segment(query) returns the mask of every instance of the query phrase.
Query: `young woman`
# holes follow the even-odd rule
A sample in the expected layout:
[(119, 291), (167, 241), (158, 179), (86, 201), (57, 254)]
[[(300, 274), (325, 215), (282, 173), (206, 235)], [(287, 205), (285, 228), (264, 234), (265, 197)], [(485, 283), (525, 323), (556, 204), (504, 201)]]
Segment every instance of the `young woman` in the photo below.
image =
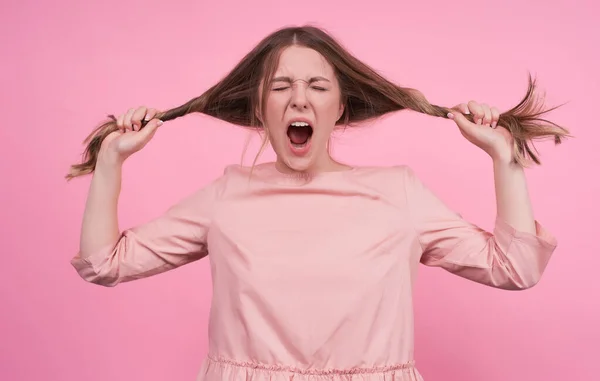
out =
[[(266, 38), (219, 83), (183, 106), (164, 112), (141, 106), (107, 122), (91, 133), (83, 164), (74, 165), (68, 179), (93, 172), (82, 228), (80, 251), (71, 263), (85, 281), (107, 286), (150, 276), (196, 261), (210, 254), (214, 289), (211, 309), (209, 353), (199, 373), (198, 380), (295, 381), (383, 381), (414, 381), (422, 379), (413, 362), (413, 315), (411, 295), (418, 263), (439, 267), (464, 278), (497, 288), (516, 290), (528, 289), (538, 282), (556, 246), (556, 240), (534, 219), (522, 166), (527, 160), (538, 161), (528, 145), (531, 139), (552, 136), (559, 142), (568, 131), (540, 118), (542, 111), (533, 99), (533, 82), (521, 104), (503, 115), (496, 108), (471, 101), (450, 109), (429, 104), (418, 91), (394, 85), (352, 56), (322, 30), (311, 27), (281, 29)], [(465, 138), (485, 151), (493, 162), (498, 209), (493, 232), (487, 232), (465, 220), (439, 200), (407, 166), (379, 167), (352, 167), (334, 160), (327, 151), (331, 132), (338, 126), (350, 126), (403, 108), (453, 120)], [(245, 127), (264, 130), (265, 140), (271, 143), (278, 157), (275, 162), (244, 167), (231, 164), (220, 177), (178, 203), (152, 221), (121, 232), (118, 227), (117, 206), (123, 161), (146, 145), (162, 122), (196, 111)]]

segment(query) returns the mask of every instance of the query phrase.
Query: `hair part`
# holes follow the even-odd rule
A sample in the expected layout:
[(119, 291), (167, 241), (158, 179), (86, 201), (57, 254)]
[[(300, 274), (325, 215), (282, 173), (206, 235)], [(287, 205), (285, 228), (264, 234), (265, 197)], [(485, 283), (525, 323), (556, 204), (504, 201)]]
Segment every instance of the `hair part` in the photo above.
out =
[[(266, 101), (282, 50), (291, 45), (297, 45), (313, 49), (321, 54), (332, 66), (339, 83), (344, 110), (335, 126), (356, 126), (363, 122), (375, 119), (395, 111), (410, 110), (436, 117), (446, 118), (451, 109), (429, 103), (424, 95), (415, 89), (399, 86), (387, 80), (372, 68), (352, 55), (338, 42), (323, 30), (312, 26), (281, 28), (260, 41), (225, 77), (202, 94), (177, 107), (157, 114), (156, 118), (166, 122), (191, 113), (201, 113), (241, 127), (264, 132), (265, 127), (261, 121), (260, 115), (265, 115)], [(524, 167), (530, 163), (541, 164), (533, 144), (535, 140), (553, 139), (557, 145), (570, 134), (565, 128), (543, 118), (545, 114), (557, 108), (544, 109), (543, 103), (536, 93), (536, 82), (530, 75), (526, 93), (517, 105), (500, 115), (497, 126), (506, 128), (513, 137), (514, 161)], [(72, 165), (66, 176), (67, 180), (94, 172), (101, 144), (108, 135), (117, 130), (116, 117), (109, 115), (108, 120), (96, 127), (83, 141), (86, 145), (81, 163)], [(259, 153), (263, 151), (268, 141), (267, 132)], [(472, 115), (464, 115), (468, 120), (473, 121)], [(143, 122), (142, 127), (148, 122)]]

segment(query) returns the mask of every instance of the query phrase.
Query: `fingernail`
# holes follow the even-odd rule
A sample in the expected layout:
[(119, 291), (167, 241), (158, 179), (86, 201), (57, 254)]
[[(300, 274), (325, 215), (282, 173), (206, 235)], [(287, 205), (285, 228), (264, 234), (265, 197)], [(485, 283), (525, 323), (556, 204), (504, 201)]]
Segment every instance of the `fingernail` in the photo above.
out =
[(144, 119), (144, 120), (149, 121), (151, 119), (150, 116), (151, 115), (146, 115)]
[(157, 123), (158, 126), (162, 125), (163, 123), (162, 119), (161, 121), (160, 119)]
[(496, 127), (497, 122), (493, 121), (495, 122), (492, 122), (491, 127), (494, 128)]
[(451, 113), (448, 113), (447, 115), (449, 119), (453, 119), (454, 117), (455, 116)]

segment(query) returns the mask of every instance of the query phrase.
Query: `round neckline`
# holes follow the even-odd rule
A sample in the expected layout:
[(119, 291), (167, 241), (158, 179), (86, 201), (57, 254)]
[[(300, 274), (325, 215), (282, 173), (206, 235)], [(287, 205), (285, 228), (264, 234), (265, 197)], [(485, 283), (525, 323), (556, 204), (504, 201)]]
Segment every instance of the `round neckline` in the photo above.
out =
[(310, 177), (312, 178), (325, 176), (329, 174), (333, 174), (341, 172), (349, 172), (353, 171), (356, 167), (350, 167), (345, 169), (339, 170), (332, 170), (326, 171), (314, 172), (298, 173), (300, 172), (292, 173), (288, 173), (284, 172), (277, 168), (276, 162), (268, 162), (263, 164), (271, 167), (280, 175), (286, 177), (299, 178), (303, 178)]
[(287, 173), (278, 169), (275, 162), (265, 162), (263, 163), (257, 164), (253, 167), (247, 167), (248, 170), (252, 172), (252, 177), (257, 176), (257, 175), (262, 179), (271, 182), (275, 182), (283, 184), (298, 185), (306, 184), (314, 180), (348, 175), (356, 171), (359, 167), (351, 166), (347, 169), (339, 170), (300, 173)]

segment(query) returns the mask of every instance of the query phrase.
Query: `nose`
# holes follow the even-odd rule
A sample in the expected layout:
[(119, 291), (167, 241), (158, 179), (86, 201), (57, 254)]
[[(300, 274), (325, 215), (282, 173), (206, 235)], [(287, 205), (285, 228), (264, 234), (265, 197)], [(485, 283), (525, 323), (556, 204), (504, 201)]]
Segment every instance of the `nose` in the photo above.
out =
[(292, 87), (292, 94), (290, 104), (292, 108), (301, 110), (308, 108), (308, 103), (305, 86), (302, 84), (295, 83)]

